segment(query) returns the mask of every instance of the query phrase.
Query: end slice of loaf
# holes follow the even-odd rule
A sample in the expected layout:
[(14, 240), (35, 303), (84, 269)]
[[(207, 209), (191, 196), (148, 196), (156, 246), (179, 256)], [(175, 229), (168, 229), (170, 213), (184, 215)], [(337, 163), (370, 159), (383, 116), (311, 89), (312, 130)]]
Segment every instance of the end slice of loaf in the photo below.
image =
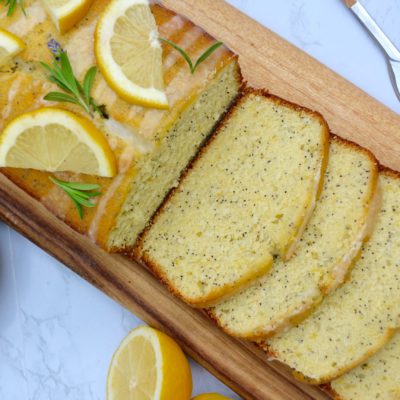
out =
[(312, 315), (296, 327), (277, 337), (267, 340), (267, 350), (279, 360), (289, 365), (300, 376), (313, 383), (324, 383), (340, 376), (362, 363), (385, 345), (400, 325), (400, 181), (399, 176), (392, 172), (384, 171), (380, 177), (383, 198), (382, 205), (373, 234), (364, 247), (360, 259), (356, 264), (352, 272), (351, 279), (327, 297)]
[(340, 400), (400, 400), (400, 333), (397, 333), (391, 341), (387, 344), (375, 355), (358, 367), (334, 381), (330, 385), (330, 391), (335, 399)]
[(320, 115), (259, 91), (248, 90), (239, 100), (219, 127), (212, 139), (200, 154), (178, 187), (165, 204), (150, 228), (144, 233), (137, 253), (154, 272), (166, 282), (169, 288), (188, 303), (198, 306), (206, 306), (266, 273), (272, 262), (272, 255), (278, 254), (284, 257), (296, 242), (313, 208), (324, 172), (329, 144), (327, 125)]
[(303, 319), (310, 311), (318, 305), (324, 296), (342, 283), (354, 259), (358, 255), (363, 242), (371, 230), (377, 213), (377, 195), (378, 169), (376, 160), (370, 153), (349, 142), (333, 137), (331, 141), (329, 159), (322, 193), (312, 217), (302, 237), (295, 256), (286, 262), (280, 259), (275, 261), (271, 272), (240, 292), (210, 309), (208, 314), (226, 331), (232, 335), (249, 339), (257, 339), (264, 338), (287, 328)]

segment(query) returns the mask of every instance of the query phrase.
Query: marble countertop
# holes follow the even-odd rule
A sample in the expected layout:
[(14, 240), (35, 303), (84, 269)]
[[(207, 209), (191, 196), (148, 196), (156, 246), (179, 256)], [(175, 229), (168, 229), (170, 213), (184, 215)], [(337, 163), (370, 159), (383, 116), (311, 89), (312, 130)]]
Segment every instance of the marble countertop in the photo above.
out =
[[(104, 400), (105, 383), (108, 365), (114, 351), (124, 336), (142, 322), (128, 311), (110, 299), (5, 225), (0, 223), (0, 400)], [(227, 0), (232, 4), (322, 62), (395, 111), (400, 113), (400, 105), (392, 88), (383, 54), (340, 0)], [(400, 36), (398, 28), (400, 21), (400, 3), (396, 0), (360, 0), (399, 48)], [(240, 399), (198, 365), (193, 362), (194, 382), (194, 394), (210, 391), (216, 391), (236, 399)]]

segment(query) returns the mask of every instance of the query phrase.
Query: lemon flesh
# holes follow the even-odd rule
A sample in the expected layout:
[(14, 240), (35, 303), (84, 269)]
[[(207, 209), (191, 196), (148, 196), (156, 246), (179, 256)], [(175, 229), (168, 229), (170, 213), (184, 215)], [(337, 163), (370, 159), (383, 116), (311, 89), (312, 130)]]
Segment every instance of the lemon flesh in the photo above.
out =
[(192, 399), (193, 400), (232, 400), (227, 397), (224, 396), (216, 393), (206, 393), (197, 396)]
[(15, 35), (5, 30), (0, 28), (0, 67), (7, 65), (12, 58), (13, 57), (23, 50), (25, 46), (22, 40)]
[(107, 382), (107, 400), (185, 400), (189, 400), (192, 389), (192, 383), (190, 367), (188, 362), (182, 351), (176, 343), (166, 335), (154, 329), (144, 326), (134, 330), (124, 339), (114, 355), (110, 367)]
[(147, 0), (112, 0), (98, 22), (95, 35), (95, 51), (98, 64), (101, 71), (109, 85), (113, 88), (120, 97), (131, 103), (160, 108), (168, 108), (168, 103), (164, 88), (162, 61), (162, 49), (158, 37), (157, 27)]
[(65, 33), (75, 25), (86, 15), (90, 8), (94, 0), (42, 0), (43, 3), (47, 11), (51, 17), (57, 28), (60, 33)]
[(65, 171), (110, 177), (115, 176), (116, 168), (115, 157), (104, 136), (90, 121), (79, 117), (72, 113), (61, 109), (51, 108), (43, 108), (32, 112), (23, 114), (12, 121), (4, 130), (0, 138), (0, 167), (29, 168), (52, 172)]

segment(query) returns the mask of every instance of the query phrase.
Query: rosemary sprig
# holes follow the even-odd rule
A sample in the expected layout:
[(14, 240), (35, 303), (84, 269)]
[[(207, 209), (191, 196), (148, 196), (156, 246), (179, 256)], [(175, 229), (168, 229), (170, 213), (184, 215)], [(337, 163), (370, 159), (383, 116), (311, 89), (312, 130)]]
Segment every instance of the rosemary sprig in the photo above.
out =
[(159, 38), (161, 41), (167, 43), (180, 53), (187, 63), (189, 67), (192, 74), (194, 74), (198, 66), (203, 62), (217, 50), (223, 43), (218, 41), (212, 45), (206, 50), (201, 55), (197, 60), (196, 62), (193, 62), (191, 58), (185, 50), (184, 50), (175, 43), (167, 39), (161, 38)]
[(4, 7), (8, 7), (7, 16), (12, 16), (15, 10), (18, 5), (20, 6), (24, 14), (26, 15), (26, 12), (24, 6), (24, 0), (0, 0), (0, 3), (4, 3)]
[(108, 118), (103, 106), (98, 106), (91, 96), (91, 91), (97, 71), (96, 67), (90, 68), (86, 73), (82, 84), (75, 78), (71, 64), (67, 54), (53, 38), (48, 43), (49, 48), (53, 54), (53, 62), (51, 67), (48, 63), (41, 62), (42, 66), (49, 72), (49, 80), (54, 83), (66, 93), (60, 92), (50, 92), (43, 99), (50, 101), (73, 103), (81, 107), (93, 117), (93, 112), (98, 112), (104, 118)]
[(99, 196), (101, 194), (98, 190), (100, 189), (100, 185), (96, 184), (91, 184), (75, 182), (70, 182), (59, 180), (50, 176), (49, 178), (53, 183), (61, 188), (71, 199), (75, 205), (77, 209), (79, 215), (82, 220), (83, 218), (83, 211), (82, 206), (91, 208), (96, 205), (89, 200), (93, 197)]

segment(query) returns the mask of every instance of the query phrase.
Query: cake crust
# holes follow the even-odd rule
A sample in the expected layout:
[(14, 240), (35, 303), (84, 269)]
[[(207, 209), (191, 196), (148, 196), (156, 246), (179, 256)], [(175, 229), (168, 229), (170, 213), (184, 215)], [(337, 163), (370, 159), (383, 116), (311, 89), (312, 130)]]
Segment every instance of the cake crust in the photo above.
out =
[[(312, 213), (315, 204), (315, 200), (320, 193), (326, 168), (329, 149), (329, 130), (326, 122), (318, 112), (310, 110), (290, 102), (272, 94), (265, 90), (246, 87), (225, 115), (216, 129), (205, 144), (200, 150), (197, 156), (189, 165), (182, 176), (181, 182), (184, 182), (189, 173), (195, 168), (209, 148), (213, 144), (220, 132), (224, 130), (231, 118), (235, 115), (244, 99), (250, 95), (264, 97), (271, 100), (278, 106), (283, 106), (300, 113), (304, 113), (318, 121), (322, 127), (321, 161), (317, 182), (309, 196), (308, 204), (303, 214), (295, 224), (298, 227), (296, 236), (282, 249), (283, 254), (287, 255), (288, 251), (294, 249), (305, 226)], [(172, 190), (159, 208), (148, 226), (140, 236), (134, 249), (131, 255), (135, 258), (141, 259), (153, 273), (153, 274), (165, 284), (171, 292), (193, 306), (204, 308), (209, 307), (220, 301), (224, 298), (232, 295), (237, 291), (249, 284), (254, 280), (268, 272), (272, 265), (272, 257), (268, 255), (263, 262), (258, 265), (259, 272), (255, 273), (253, 271), (245, 275), (238, 285), (222, 287), (214, 290), (211, 294), (201, 298), (197, 297), (193, 299), (181, 293), (168, 278), (164, 271), (162, 266), (148, 254), (144, 250), (144, 245), (147, 235), (166, 209), (169, 203), (180, 187), (172, 189)]]

